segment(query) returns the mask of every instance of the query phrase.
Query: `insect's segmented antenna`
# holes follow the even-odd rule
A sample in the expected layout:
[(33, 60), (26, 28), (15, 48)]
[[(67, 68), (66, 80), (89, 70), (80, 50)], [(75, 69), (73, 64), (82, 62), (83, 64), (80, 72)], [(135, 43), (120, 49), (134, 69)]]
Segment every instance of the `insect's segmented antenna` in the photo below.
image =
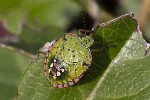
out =
[[(84, 15), (85, 17), (85, 12), (86, 11), (82, 10), (82, 15), (84, 28), (85, 31), (86, 30), (86, 28), (85, 19)], [(86, 35), (86, 31), (85, 32)]]

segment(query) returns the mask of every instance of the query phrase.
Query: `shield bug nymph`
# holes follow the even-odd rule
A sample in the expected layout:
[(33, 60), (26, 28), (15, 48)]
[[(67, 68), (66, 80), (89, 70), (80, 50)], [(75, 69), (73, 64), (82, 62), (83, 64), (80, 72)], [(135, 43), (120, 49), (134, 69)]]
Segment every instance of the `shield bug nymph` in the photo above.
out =
[(91, 52), (89, 48), (93, 43), (94, 41), (91, 35), (78, 35), (70, 33), (66, 34), (56, 41), (56, 40), (50, 43), (49, 42), (44, 45), (40, 50), (43, 53), (45, 53), (44, 64), (44, 75), (48, 80), (54, 87), (63, 88), (73, 85), (80, 80), (84, 73), (88, 68), (91, 64), (92, 58)]

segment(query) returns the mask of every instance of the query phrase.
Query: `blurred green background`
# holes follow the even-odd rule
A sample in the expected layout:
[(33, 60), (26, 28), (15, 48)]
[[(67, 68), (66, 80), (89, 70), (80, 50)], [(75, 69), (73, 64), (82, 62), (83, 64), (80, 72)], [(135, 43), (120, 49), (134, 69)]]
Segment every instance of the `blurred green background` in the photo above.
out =
[(78, 32), (79, 29), (86, 29), (90, 30), (94, 26), (96, 26), (101, 23), (112, 19), (116, 17), (127, 13), (134, 12), (135, 16), (139, 21), (140, 27), (147, 42), (150, 42), (150, 7), (149, 9), (150, 4), (149, 0), (109, 0), (12, 0), (1, 0), (0, 5), (0, 99), (7, 100), (11, 99), (17, 95), (17, 84), (21, 75), (22, 75), (30, 61), (36, 57), (33, 55), (36, 55), (39, 48), (43, 46), (47, 42), (59, 38), (62, 34), (70, 32)]

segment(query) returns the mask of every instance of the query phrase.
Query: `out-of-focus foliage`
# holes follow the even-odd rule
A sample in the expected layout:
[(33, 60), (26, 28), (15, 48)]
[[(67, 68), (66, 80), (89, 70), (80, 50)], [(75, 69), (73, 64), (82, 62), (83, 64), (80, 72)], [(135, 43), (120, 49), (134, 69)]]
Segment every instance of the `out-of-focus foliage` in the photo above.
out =
[(71, 0), (33, 0), (12, 0), (14, 1), (6, 0), (1, 0), (0, 7), (0, 17), (2, 21), (4, 18), (7, 25), (6, 25), (8, 30), (15, 34), (21, 34), (22, 25), (25, 23), (36, 23), (34, 24), (35, 26), (33, 27), (41, 27), (39, 28), (50, 26), (61, 28), (65, 28), (70, 24), (70, 20), (72, 20), (76, 17), (79, 12), (79, 6)]
[(19, 53), (18, 52), (13, 49), (15, 48), (8, 47), (6, 48), (0, 48), (0, 98), (3, 100), (9, 100), (13, 97), (17, 95), (17, 84), (18, 80), (27, 67), (27, 66), (29, 63), (31, 59), (30, 57), (29, 59), (29, 57)]

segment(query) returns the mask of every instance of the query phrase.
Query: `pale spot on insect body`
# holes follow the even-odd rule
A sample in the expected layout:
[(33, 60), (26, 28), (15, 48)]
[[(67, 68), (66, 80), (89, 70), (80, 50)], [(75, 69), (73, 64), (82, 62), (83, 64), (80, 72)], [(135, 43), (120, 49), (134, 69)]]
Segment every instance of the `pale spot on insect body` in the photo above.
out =
[(53, 67), (53, 63), (51, 63), (50, 67), (52, 68)]
[(56, 59), (54, 59), (54, 62), (56, 62)]
[(57, 72), (57, 76), (60, 76), (61, 74), (58, 70)]
[(64, 69), (61, 69), (62, 72), (64, 72)]
[(51, 71), (49, 67), (48, 71), (49, 75)]

